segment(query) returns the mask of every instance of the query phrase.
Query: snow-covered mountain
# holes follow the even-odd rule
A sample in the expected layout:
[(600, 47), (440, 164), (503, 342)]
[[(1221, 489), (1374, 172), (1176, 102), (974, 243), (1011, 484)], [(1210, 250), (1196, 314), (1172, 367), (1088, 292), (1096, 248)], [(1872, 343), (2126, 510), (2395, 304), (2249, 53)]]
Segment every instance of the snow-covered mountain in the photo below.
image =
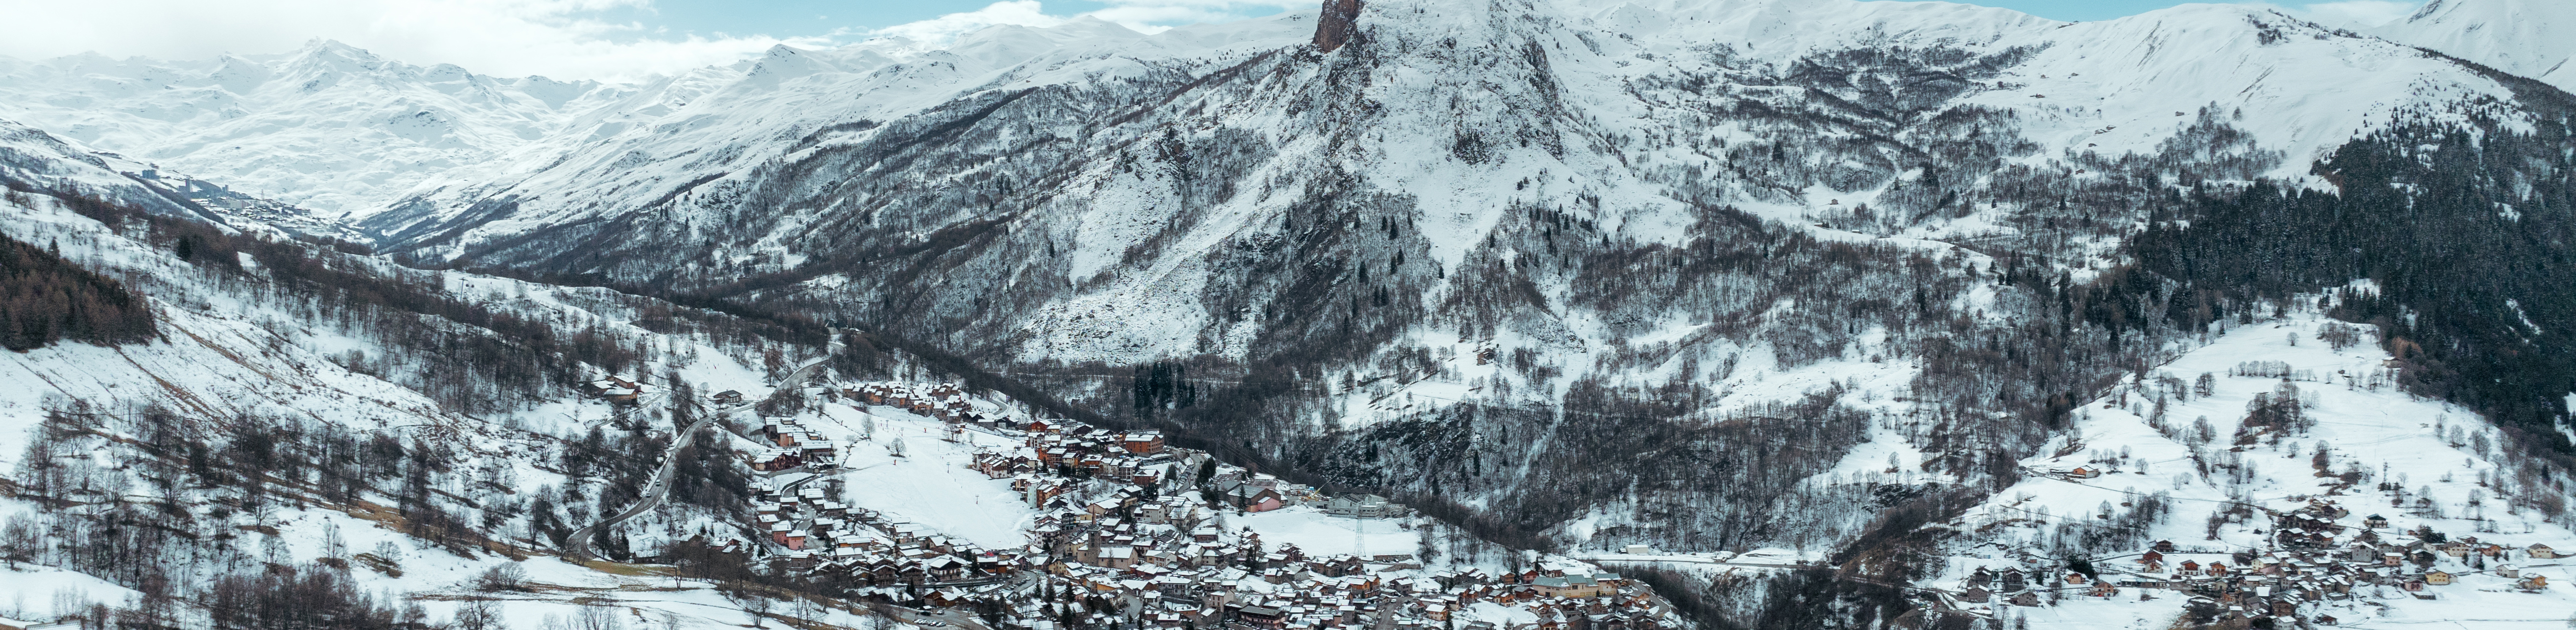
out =
[[(905, 54), (895, 42), (818, 52), (778, 48), (745, 72), (704, 72), (705, 94), (676, 109), (636, 111), (482, 169), (464, 169), (362, 221), (407, 251), (440, 261), (705, 284), (774, 271), (827, 275), (805, 261), (846, 257), (879, 235), (920, 235), (1001, 216), (1048, 234), (1022, 246), (1064, 255), (1045, 272), (1078, 281), (1098, 278), (1147, 241), (1188, 234), (1196, 245), (1146, 254), (1191, 257), (1213, 242), (1256, 236), (1303, 198), (1273, 194), (1285, 177), (1334, 171), (1362, 175), (1365, 189), (1410, 196), (1414, 219), (1431, 218), (1423, 260), (1454, 268), (1510, 207), (1603, 204), (1595, 220), (1646, 241), (1672, 243), (1693, 204), (1731, 204), (1762, 217), (1805, 223), (1831, 213), (1838, 228), (1876, 235), (1988, 238), (2010, 204), (1965, 204), (2032, 170), (2079, 171), (2084, 154), (2227, 163), (2228, 179), (2310, 179), (2310, 165), (2339, 145), (2395, 120), (2513, 97), (2507, 87), (2451, 62), (2245, 6), (2186, 6), (2108, 22), (2067, 24), (1958, 4), (1727, 1), (1670, 3), (1497, 3), (1475, 10), (1367, 2), (1359, 29), (1377, 43), (1332, 56), (1293, 52), (1315, 29), (1306, 14), (1145, 36), (1091, 21), (1048, 30), (1005, 26), (976, 33), (952, 49)], [(1132, 332), (1063, 323), (1064, 311), (1092, 301), (1137, 306), (1131, 281), (1047, 298), (1030, 335), (1109, 340), (1121, 350), (1068, 348), (1059, 359), (1125, 362), (1210, 350), (1165, 322), (1180, 313), (1111, 317)], [(1169, 139), (1227, 154), (1209, 173), (1126, 177), (1157, 142)], [(1156, 227), (1179, 206), (1205, 206), (1223, 218), (1207, 225)], [(2225, 146), (2188, 146), (2213, 125), (2234, 130)], [(1188, 287), (1201, 270), (1150, 273)], [(1950, 131), (1987, 130), (1966, 143)]]
[[(2272, 527), (2236, 509), (2295, 511), (2287, 497), (2361, 493), (2346, 480), (2475, 474), (2512, 518), (2452, 518), (2483, 496), (2448, 478), (2410, 523), (2551, 537), (2576, 525), (2561, 496), (2576, 457), (2566, 429), (2576, 384), (2576, 251), (2576, 172), (2566, 162), (2576, 99), (2511, 63), (2553, 51), (2546, 27), (2481, 40), (2507, 23), (2546, 24), (2560, 8), (2491, 0), (2437, 3), (2383, 40), (2244, 5), (2188, 5), (2116, 20), (2070, 24), (1966, 4), (1827, 1), (1332, 0), (1320, 12), (1142, 34), (1100, 21), (980, 30), (941, 47), (888, 39), (831, 50), (772, 49), (756, 60), (531, 105), (525, 83), (502, 82), (449, 132), (384, 146), (466, 154), (332, 195), (391, 263), (601, 286), (785, 321), (855, 327), (948, 373), (1099, 424), (1150, 426), (1233, 463), (1303, 484), (1388, 493), (1487, 541), (1594, 556), (1645, 544), (1719, 568), (1656, 577), (1705, 623), (1828, 628), (1931, 615), (1977, 624), (2046, 617), (1940, 599), (1973, 563), (2004, 560), (2051, 572), (2136, 551), (2138, 531), (2180, 537), (2203, 518), (2209, 543), (2259, 547)], [(129, 147), (221, 129), (284, 160), (339, 160), (331, 148), (396, 133), (374, 124), (291, 125), (291, 106), (223, 122), (175, 121), (75, 104), (26, 115), (40, 129), (95, 115), (128, 122), (65, 141), (18, 150), (96, 165), (156, 155)], [(2065, 488), (2074, 465), (2157, 475), (2117, 494), (2206, 504), (2187, 511), (2095, 510), (2110, 488)], [(2311, 469), (2255, 463), (2272, 439), (2348, 441), (2325, 458), (2335, 480), (2313, 494)], [(409, 69), (361, 75), (336, 112), (376, 111), (422, 84)], [(2414, 427), (2427, 413), (2491, 438), (2458, 465)], [(2157, 628), (2204, 606), (2176, 601), (2067, 610)], [(2282, 376), (2300, 388), (2347, 387), (2312, 406), (2319, 426), (2279, 424)], [(19, 65), (14, 88), (74, 94), (74, 74)], [(2256, 437), (2230, 451), (2172, 417), (2179, 409)], [(188, 172), (249, 187), (283, 175), (199, 161)], [(2031, 528), (2017, 513), (2042, 507), (2088, 526)], [(325, 45), (264, 67), (361, 57)], [(2182, 387), (2164, 375), (2230, 374), (2208, 387)], [(347, 168), (398, 170), (400, 160), (370, 153)], [(2457, 606), (2408, 604), (2404, 615), (2452, 616)]]
[[(889, 41), (824, 52), (780, 48), (746, 68), (702, 71), (686, 104), (612, 120), (428, 189), (360, 220), (404, 260), (564, 277), (860, 322), (1089, 405), (1216, 431), (1248, 456), (1290, 460), (1343, 483), (1441, 495), (1508, 517), (1520, 533), (1575, 544), (1696, 539), (1775, 543), (1793, 518), (1828, 540), (1866, 527), (1837, 495), (1745, 503), (1741, 491), (1786, 491), (1871, 435), (1846, 394), (1870, 389), (1912, 401), (1902, 413), (2054, 414), (2111, 366), (2165, 359), (2175, 335), (2256, 303), (2250, 286), (2200, 294), (2105, 273), (2148, 262), (2179, 283), (2197, 267), (2141, 259), (2151, 228), (2185, 232), (2229, 190), (2350, 190), (2447, 131), (2551, 125), (2553, 96), (2437, 55), (2246, 6), (2193, 5), (2079, 25), (1968, 5), (1740, 0), (1608, 4), (1517, 0), (1462, 6), (1388, 0), (1359, 3), (1350, 22), (1299, 14), (1143, 36), (1099, 23), (983, 30), (939, 51)], [(1677, 468), (1588, 437), (1606, 431), (1658, 434), (1716, 452), (1783, 436), (1729, 434), (1692, 423), (1747, 416), (1802, 418), (1813, 457), (1762, 472)], [(2043, 434), (1995, 428), (1982, 438), (1925, 437), (1962, 476)], [(2059, 319), (2093, 351), (2035, 357), (2002, 347), (2042, 343), (2027, 318)], [(1582, 517), (1587, 506), (1656, 501), (1693, 507), (1670, 519)], [(2564, 412), (2551, 374), (2509, 396), (2536, 417)], [(1659, 500), (1609, 489), (1653, 482), (1691, 489)], [(2551, 293), (2533, 285), (2499, 290), (2530, 306)], [(1617, 423), (1568, 425), (1559, 407)]]
[[(972, 33), (942, 48), (928, 49), (901, 39), (883, 39), (823, 52), (776, 46), (760, 58), (725, 68), (711, 68), (670, 80), (582, 122), (579, 129), (507, 160), (453, 173), (442, 186), (426, 187), (360, 222), (389, 236), (419, 243), (438, 236), (441, 247), (476, 249), (483, 235), (540, 231), (565, 220), (553, 212), (557, 200), (631, 198), (638, 206), (604, 205), (577, 212), (585, 217), (615, 218), (640, 207), (705, 221), (707, 199), (732, 199), (753, 174), (779, 157), (878, 135), (877, 126), (994, 100), (1001, 86), (1056, 86), (1071, 81), (1113, 85), (1170, 83), (1302, 41), (1313, 32), (1310, 16), (1293, 15), (1221, 26), (1186, 27), (1152, 37), (1097, 19), (1079, 19), (1051, 29), (999, 26)], [(1073, 134), (1087, 122), (1066, 118), (1045, 123)], [(740, 209), (729, 202), (716, 204), (716, 212)]]
[(2576, 40), (2567, 34), (2576, 28), (2576, 5), (2550, 0), (2431, 0), (2407, 19), (2372, 30), (2374, 34), (2407, 44), (2421, 46), (2521, 76), (2537, 79), (2565, 90), (2576, 91)]
[(421, 67), (388, 60), (338, 42), (318, 40), (292, 53), (183, 61), (79, 55), (35, 61), (0, 58), (0, 117), (11, 118), (97, 149), (194, 173), (248, 192), (283, 198), (309, 208), (339, 212), (370, 207), (448, 169), (489, 161), (555, 133), (587, 111), (629, 95), (633, 88), (532, 77), (504, 79), (473, 74), (453, 65)]

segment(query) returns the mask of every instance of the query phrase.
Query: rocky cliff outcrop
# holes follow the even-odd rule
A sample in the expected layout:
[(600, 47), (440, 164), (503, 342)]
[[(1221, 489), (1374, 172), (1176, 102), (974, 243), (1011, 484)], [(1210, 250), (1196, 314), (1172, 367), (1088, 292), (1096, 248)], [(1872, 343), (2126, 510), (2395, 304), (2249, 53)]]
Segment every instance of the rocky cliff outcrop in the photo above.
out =
[(1327, 53), (1358, 37), (1358, 18), (1361, 5), (1360, 0), (1325, 0), (1321, 10), (1314, 44)]

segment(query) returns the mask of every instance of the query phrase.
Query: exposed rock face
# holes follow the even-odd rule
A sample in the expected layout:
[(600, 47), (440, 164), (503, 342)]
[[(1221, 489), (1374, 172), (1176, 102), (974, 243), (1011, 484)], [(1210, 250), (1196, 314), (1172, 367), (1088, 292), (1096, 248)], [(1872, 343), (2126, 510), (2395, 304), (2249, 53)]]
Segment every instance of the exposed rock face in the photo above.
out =
[(1360, 0), (1325, 0), (1321, 10), (1314, 44), (1326, 52), (1331, 52), (1358, 36), (1357, 20), (1361, 6)]

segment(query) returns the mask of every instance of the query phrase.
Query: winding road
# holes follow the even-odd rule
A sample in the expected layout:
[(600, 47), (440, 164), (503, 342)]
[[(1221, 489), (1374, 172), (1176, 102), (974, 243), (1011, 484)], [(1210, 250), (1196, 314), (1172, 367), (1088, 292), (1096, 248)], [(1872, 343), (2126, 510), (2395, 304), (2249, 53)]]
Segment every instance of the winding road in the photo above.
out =
[[(659, 507), (667, 496), (671, 478), (675, 472), (679, 451), (690, 444), (690, 437), (708, 424), (731, 414), (752, 409), (758, 403), (746, 402), (714, 411), (694, 422), (674, 437), (664, 452), (661, 465), (636, 503), (608, 518), (576, 530), (568, 540), (565, 557), (569, 559), (597, 559), (591, 547), (591, 540), (599, 529), (613, 526)], [(811, 377), (812, 373), (840, 351), (840, 343), (835, 339), (825, 355), (802, 364), (783, 380), (780, 389), (799, 387)]]

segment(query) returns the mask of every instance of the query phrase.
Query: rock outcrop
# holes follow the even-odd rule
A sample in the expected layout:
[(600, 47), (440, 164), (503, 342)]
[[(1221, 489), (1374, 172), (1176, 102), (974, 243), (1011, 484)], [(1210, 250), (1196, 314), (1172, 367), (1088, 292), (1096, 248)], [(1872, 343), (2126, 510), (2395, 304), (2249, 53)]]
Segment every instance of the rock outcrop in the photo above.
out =
[(1325, 0), (1322, 7), (1314, 44), (1326, 52), (1331, 52), (1359, 36), (1357, 22), (1361, 6), (1361, 0)]

